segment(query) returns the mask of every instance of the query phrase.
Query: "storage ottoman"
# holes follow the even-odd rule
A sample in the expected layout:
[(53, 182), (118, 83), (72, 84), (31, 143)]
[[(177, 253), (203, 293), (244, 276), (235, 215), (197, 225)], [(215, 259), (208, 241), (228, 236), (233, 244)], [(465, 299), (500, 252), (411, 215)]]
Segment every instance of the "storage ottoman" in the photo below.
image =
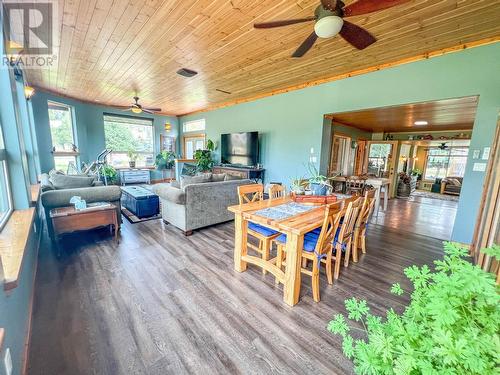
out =
[(159, 214), (159, 197), (151, 191), (143, 187), (137, 186), (121, 186), (122, 193), (121, 204), (132, 213), (139, 218), (153, 216)]

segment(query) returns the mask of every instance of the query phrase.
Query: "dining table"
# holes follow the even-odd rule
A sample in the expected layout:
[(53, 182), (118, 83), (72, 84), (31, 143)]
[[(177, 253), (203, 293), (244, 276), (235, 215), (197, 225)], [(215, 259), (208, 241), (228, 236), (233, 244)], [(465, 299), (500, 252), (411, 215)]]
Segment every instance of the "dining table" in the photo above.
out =
[[(273, 275), (283, 286), (283, 299), (286, 304), (293, 306), (299, 302), (301, 282), (301, 255), (305, 234), (322, 226), (325, 212), (325, 205), (311, 205), (303, 208), (302, 212), (287, 212), (287, 208), (301, 208), (297, 206), (291, 206), (295, 202), (288, 196), (282, 198), (262, 200), (228, 207), (228, 210), (234, 213), (235, 219), (234, 269), (238, 272), (246, 272), (248, 264), (260, 267)], [(285, 271), (276, 266), (276, 258), (265, 261), (260, 257), (248, 254), (247, 249), (248, 222), (256, 223), (287, 235), (285, 248), (286, 256)], [(284, 214), (280, 217), (269, 217), (262, 213), (270, 209), (280, 210)], [(343, 200), (347, 203), (357, 198), (339, 195), (339, 200)]]
[[(380, 208), (380, 199), (382, 188), (384, 192), (383, 211), (387, 210), (389, 196), (390, 186), (390, 179), (388, 178), (369, 177), (365, 179), (365, 183), (374, 187), (375, 189), (375, 197), (374, 216), (378, 217), (379, 212)], [(331, 180), (342, 184), (342, 192), (346, 194), (347, 177), (343, 176), (336, 176)]]

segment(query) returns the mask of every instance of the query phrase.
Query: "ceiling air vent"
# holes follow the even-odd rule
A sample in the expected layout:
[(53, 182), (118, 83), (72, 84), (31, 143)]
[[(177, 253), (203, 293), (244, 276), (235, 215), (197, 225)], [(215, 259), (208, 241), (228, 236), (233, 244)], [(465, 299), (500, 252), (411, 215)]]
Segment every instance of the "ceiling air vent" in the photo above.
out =
[(185, 68), (183, 68), (179, 70), (178, 69), (177, 74), (178, 74), (184, 77), (192, 77), (198, 74), (196, 71)]

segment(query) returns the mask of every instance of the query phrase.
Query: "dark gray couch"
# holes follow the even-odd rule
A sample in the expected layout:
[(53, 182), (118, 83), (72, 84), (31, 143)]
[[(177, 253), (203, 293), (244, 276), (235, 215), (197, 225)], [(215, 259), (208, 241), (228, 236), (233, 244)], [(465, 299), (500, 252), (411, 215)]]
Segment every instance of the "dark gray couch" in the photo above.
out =
[(209, 182), (189, 184), (182, 187), (175, 183), (171, 184), (167, 183), (153, 185), (153, 191), (160, 197), (163, 220), (175, 226), (183, 231), (187, 235), (191, 234), (193, 230), (204, 227), (224, 222), (229, 221), (234, 219), (234, 214), (228, 211), (226, 207), (238, 204), (237, 186), (253, 183), (247, 179), (216, 182)]

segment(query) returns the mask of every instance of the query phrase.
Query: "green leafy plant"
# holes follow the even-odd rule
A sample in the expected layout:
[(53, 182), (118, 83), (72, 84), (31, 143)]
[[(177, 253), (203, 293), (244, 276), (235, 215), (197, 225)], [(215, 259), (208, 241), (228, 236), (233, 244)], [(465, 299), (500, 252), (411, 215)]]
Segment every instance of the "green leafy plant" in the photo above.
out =
[(291, 180), (290, 188), (292, 192), (296, 193), (297, 194), (304, 194), (305, 190), (307, 186), (307, 181), (305, 178), (301, 177), (302, 178), (295, 178)]
[[(454, 243), (444, 242), (445, 255), (443, 260), (435, 261), (435, 272), (425, 265), (421, 267), (413, 266), (405, 269), (404, 273), (414, 286), (410, 304), (401, 315), (390, 309), (385, 320), (371, 314), (366, 301), (352, 298), (345, 301), (348, 319), (356, 322), (354, 326), (348, 325), (345, 316), (337, 313), (327, 327), (330, 332), (340, 335), (343, 339), (342, 348), (345, 356), (353, 360), (356, 374), (497, 374), (500, 363), (500, 299), (493, 275), (464, 259), (467, 255), (467, 250)], [(392, 294), (401, 295), (405, 292), (399, 284), (394, 284), (391, 289)], [(486, 251), (498, 255), (500, 251), (498, 245)]]
[(422, 171), (420, 169), (416, 168), (415, 168), (411, 171), (411, 175), (416, 176), (418, 176), (422, 174)]
[(196, 167), (197, 171), (202, 172), (208, 171), (211, 170), (214, 165), (214, 162), (212, 156), (212, 152), (209, 150), (197, 150), (194, 154), (194, 158), (196, 161)]
[(159, 170), (172, 169), (175, 163), (175, 159), (176, 157), (175, 153), (168, 151), (164, 150), (155, 156), (155, 167)]
[(106, 178), (108, 184), (113, 184), (117, 183), (118, 179), (118, 174), (116, 170), (113, 166), (107, 164), (102, 167), (101, 172), (103, 177), (107, 177)]
[(129, 150), (127, 153), (127, 154), (129, 161), (134, 162), (137, 160), (138, 156), (138, 154), (132, 150)]

